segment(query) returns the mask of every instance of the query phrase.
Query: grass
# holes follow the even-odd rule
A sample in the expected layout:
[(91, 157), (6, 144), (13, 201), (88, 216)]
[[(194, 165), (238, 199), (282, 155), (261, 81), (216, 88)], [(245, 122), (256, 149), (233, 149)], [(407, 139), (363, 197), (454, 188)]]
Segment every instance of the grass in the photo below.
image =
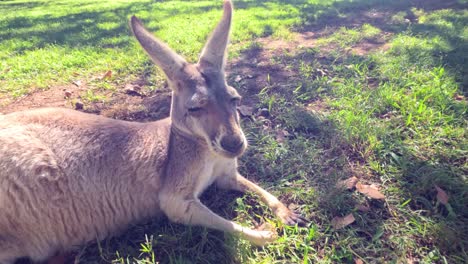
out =
[[(266, 222), (274, 226), (280, 235), (278, 241), (262, 248), (257, 248), (242, 240), (216, 231), (174, 224), (162, 219), (131, 227), (121, 236), (89, 245), (77, 252), (81, 263), (89, 263), (353, 263), (357, 258), (367, 263), (464, 263), (468, 257), (468, 200), (467, 73), (468, 13), (465, 1), (348, 1), (285, 0), (281, 1), (237, 1), (231, 50), (230, 81), (256, 109), (268, 108), (270, 116), (266, 119), (244, 120), (243, 126), (251, 144), (249, 151), (240, 160), (240, 171), (297, 209), (312, 222), (306, 227), (287, 227), (278, 222), (267, 208), (251, 195), (240, 195), (210, 188), (202, 198), (207, 205), (219, 214), (248, 226), (258, 225)], [(153, 32), (193, 62), (220, 14), (221, 1), (66, 1), (0, 1), (0, 9), (4, 15), (0, 19), (0, 94), (6, 98), (18, 97), (36, 90), (69, 83), (75, 80), (93, 80), (82, 97), (89, 101), (105, 101), (127, 83), (144, 76), (149, 80), (146, 89), (155, 90), (162, 84), (162, 78), (129, 34), (127, 20), (131, 13), (141, 17)], [(354, 191), (336, 190), (336, 182), (356, 175), (361, 182), (377, 184), (386, 196), (385, 201), (372, 200)], [(357, 219), (354, 223), (340, 230), (333, 230), (330, 219), (350, 213)], [(309, 31), (316, 33), (311, 47), (293, 43), (294, 36)], [(264, 45), (271, 40), (284, 41), (291, 48), (277, 51)], [(436, 185), (449, 194), (449, 203), (445, 205), (437, 201)], [(244, 70), (252, 74), (253, 78), (234, 79)], [(94, 79), (112, 69), (112, 79)], [(277, 137), (283, 130), (289, 132), (286, 140)], [(368, 212), (358, 210), (358, 205), (368, 206)], [(371, 46), (366, 52), (355, 52)]]
[[(221, 1), (201, 1), (191, 2), (179, 1), (161, 2), (148, 0), (138, 1), (103, 1), (97, 4), (88, 0), (77, 2), (68, 0), (56, 1), (41, 0), (32, 2), (22, 1), (1, 1), (0, 8), (5, 15), (0, 19), (1, 34), (0, 53), (0, 77), (1, 91), (4, 95), (18, 97), (38, 88), (45, 89), (49, 86), (79, 79), (89, 79), (110, 69), (114, 71), (116, 79), (128, 78), (145, 71), (154, 71), (152, 66), (130, 35), (128, 24), (128, 18), (132, 13), (141, 18), (152, 31), (156, 31), (161, 38), (187, 58), (195, 61), (206, 37), (218, 19), (221, 6)], [(245, 1), (244, 5), (246, 9), (237, 11), (242, 18), (237, 20), (234, 31), (234, 42), (244, 41), (259, 36), (270, 34), (284, 22), (291, 24), (298, 20), (292, 16), (299, 11), (291, 6), (278, 8), (280, 3), (269, 4), (265, 3), (255, 7), (255, 1)], [(187, 34), (186, 29), (192, 25), (193, 21), (197, 21), (198, 29)]]
[(356, 44), (366, 39), (372, 39), (378, 36), (381, 32), (381, 30), (369, 24), (365, 24), (361, 26), (363, 27), (352, 29), (354, 28), (341, 27), (329, 36), (322, 38), (318, 39), (318, 44), (323, 45), (329, 45), (336, 44), (343, 48), (351, 46)]

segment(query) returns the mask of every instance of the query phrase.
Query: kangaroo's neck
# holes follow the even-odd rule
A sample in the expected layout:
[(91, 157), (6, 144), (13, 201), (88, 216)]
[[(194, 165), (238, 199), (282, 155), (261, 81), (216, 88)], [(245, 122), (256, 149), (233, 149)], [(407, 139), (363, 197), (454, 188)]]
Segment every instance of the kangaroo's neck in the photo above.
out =
[(167, 156), (177, 157), (173, 160), (180, 164), (187, 161), (181, 159), (211, 155), (205, 140), (189, 134), (184, 131), (179, 129), (172, 123), (170, 118), (165, 119), (145, 124), (139, 131), (132, 140), (137, 141), (132, 144), (135, 148), (136, 160), (140, 159), (145, 160), (158, 160), (158, 164), (161, 160), (171, 159)]
[(215, 154), (209, 147), (204, 139), (198, 138), (183, 132), (172, 126), (170, 136), (170, 141), (168, 161), (165, 173), (164, 184), (176, 186), (187, 193), (183, 194), (188, 197), (197, 197), (211, 184), (216, 180), (216, 177), (223, 174), (227, 164), (235, 169), (235, 159), (227, 160)]
[(181, 152), (177, 154), (187, 154), (195, 150), (198, 154), (208, 154), (209, 150), (205, 140), (199, 137), (189, 134), (182, 130), (178, 128), (172, 123), (170, 131), (170, 135), (171, 147), (174, 147), (176, 151)]

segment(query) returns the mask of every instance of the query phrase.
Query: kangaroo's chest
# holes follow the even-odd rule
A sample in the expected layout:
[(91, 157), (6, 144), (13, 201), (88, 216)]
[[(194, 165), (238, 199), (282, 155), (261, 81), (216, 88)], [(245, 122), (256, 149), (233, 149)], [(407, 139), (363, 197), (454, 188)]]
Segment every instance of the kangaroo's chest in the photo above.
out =
[(197, 175), (197, 179), (196, 184), (194, 190), (195, 197), (199, 197), (204, 191), (220, 177), (228, 177), (235, 174), (235, 160), (231, 160), (218, 158), (208, 158), (202, 165), (199, 175)]
[(214, 164), (204, 164), (204, 165), (201, 169), (199, 175), (196, 175), (197, 179), (196, 184), (194, 189), (194, 193), (195, 197), (199, 197), (206, 188), (212, 184), (216, 179), (216, 175), (212, 172), (214, 172)]

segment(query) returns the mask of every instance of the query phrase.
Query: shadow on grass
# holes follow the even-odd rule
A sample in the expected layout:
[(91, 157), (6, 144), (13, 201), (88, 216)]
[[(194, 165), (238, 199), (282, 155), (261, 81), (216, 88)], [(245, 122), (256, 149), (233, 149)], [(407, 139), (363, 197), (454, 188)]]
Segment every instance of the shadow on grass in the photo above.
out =
[[(274, 187), (278, 192), (280, 199), (287, 204), (294, 204), (311, 222), (311, 228), (315, 227), (321, 234), (314, 243), (316, 254), (325, 248), (333, 247), (335, 252), (329, 256), (333, 261), (342, 262), (353, 261), (354, 255), (342, 241), (348, 240), (349, 232), (353, 233), (351, 240), (364, 244), (358, 250), (369, 247), (372, 235), (378, 233), (383, 222), (391, 216), (383, 202), (363, 198), (351, 191), (341, 190), (336, 187), (337, 181), (358, 175), (366, 182), (366, 172), (360, 170), (358, 164), (366, 162), (360, 156), (353, 152), (353, 148), (344, 138), (339, 128), (322, 113), (328, 111), (322, 107), (321, 96), (325, 90), (317, 82), (311, 81), (323, 78), (318, 70), (307, 77), (298, 72), (294, 76), (286, 69), (290, 68), (298, 70), (303, 63), (329, 72), (326, 68), (335, 63), (345, 65), (362, 62), (364, 58), (356, 56), (342, 57), (320, 56), (315, 49), (307, 49), (292, 55), (279, 52), (277, 56), (267, 56), (259, 47), (253, 50), (247, 50), (244, 57), (233, 67), (233, 71), (255, 76), (254, 80), (246, 79), (238, 88), (246, 98), (258, 97), (249, 101), (257, 103), (258, 108), (270, 108), (269, 117), (247, 125), (245, 130), (254, 138), (252, 148), (242, 160), (241, 171), (263, 185)], [(358, 220), (348, 231), (334, 231), (329, 222), (335, 217), (341, 217), (353, 213)], [(355, 210), (360, 204), (370, 208), (370, 212), (362, 213)], [(368, 250), (367, 256), (382, 257), (383, 253), (376, 254)], [(381, 251), (387, 251), (389, 257), (393, 256), (390, 247)], [(277, 134), (287, 131), (285, 140)], [(260, 62), (261, 67), (251, 62), (254, 58)], [(268, 60), (273, 59), (274, 63)]]
[(307, 1), (299, 1), (303, 6), (301, 9), (301, 23), (297, 28), (298, 31), (316, 31), (320, 32), (329, 27), (333, 28), (344, 27), (354, 27), (361, 26), (366, 23), (378, 28), (385, 32), (397, 34), (407, 31), (411, 32), (415, 36), (422, 36), (431, 38), (436, 37), (441, 38), (443, 42), (448, 42), (449, 50), (442, 48), (432, 50), (433, 56), (442, 60), (443, 65), (447, 65), (457, 79), (461, 84), (461, 92), (468, 96), (468, 69), (467, 65), (468, 57), (468, 43), (461, 33), (468, 22), (468, 18), (466, 15), (461, 17), (453, 16), (449, 13), (443, 14), (443, 19), (449, 23), (449, 26), (439, 23), (435, 24), (418, 23), (415, 12), (431, 12), (444, 9), (465, 10), (468, 6), (467, 4), (457, 0), (443, 1), (432, 0), (428, 1), (420, 0), (411, 1), (401, 0), (394, 1), (376, 0), (359, 0), (357, 1), (343, 1), (335, 2), (330, 6), (326, 6), (315, 4), (308, 4)]
[[(438, 252), (452, 260), (460, 260), (467, 254), (463, 250), (468, 243), (465, 237), (468, 215), (467, 199), (468, 189), (464, 177), (466, 173), (463, 169), (466, 159), (461, 152), (441, 153), (430, 160), (423, 160), (403, 142), (407, 135), (401, 135), (394, 131), (387, 131), (387, 135), (376, 135), (383, 140), (384, 148), (370, 153), (361, 148), (367, 144), (359, 139), (346, 136), (339, 124), (327, 117), (328, 110), (321, 100), (325, 97), (333, 95), (334, 86), (330, 84), (336, 75), (343, 75), (339, 78), (355, 78), (339, 72), (334, 72), (336, 68), (351, 65), (368, 64), (371, 69), (374, 62), (367, 57), (347, 54), (324, 55), (317, 48), (297, 50), (292, 55), (288, 52), (265, 50), (255, 45), (245, 51), (232, 67), (231, 81), (246, 99), (260, 108), (269, 109), (269, 116), (247, 124), (246, 128), (247, 134), (254, 138), (252, 148), (242, 160), (241, 171), (267, 186), (273, 186), (280, 191), (280, 198), (287, 203), (299, 204), (301, 210), (323, 234), (323, 239), (315, 242), (317, 252), (327, 245), (325, 238), (336, 246), (335, 262), (353, 261), (354, 256), (350, 247), (370, 261), (386, 262), (401, 258), (405, 253), (418, 252), (419, 248), (426, 252)], [(388, 199), (397, 199), (411, 208), (410, 213), (399, 207), (398, 202), (385, 203), (360, 196), (353, 192), (336, 190), (336, 181), (358, 175), (364, 183), (371, 183), (378, 178), (387, 177), (393, 184), (384, 185), (390, 195)], [(343, 216), (352, 212), (358, 221), (346, 231), (333, 231), (329, 229), (331, 219), (336, 216)], [(436, 185), (449, 192), (453, 203), (446, 206), (437, 203)], [(370, 157), (377, 158), (380, 165), (388, 169), (385, 175), (368, 170)], [(452, 100), (449, 107), (458, 118), (463, 114), (463, 109)], [(395, 232), (389, 229), (398, 221), (408, 221), (407, 226)], [(301, 196), (308, 197), (304, 190), (316, 193), (304, 200)], [(365, 212), (358, 211), (361, 204), (370, 209)], [(277, 134), (287, 130), (286, 140)], [(411, 232), (416, 232), (417, 242), (410, 238)], [(234, 81), (235, 76), (245, 76), (241, 81)], [(378, 89), (375, 85), (370, 85), (368, 89)], [(297, 72), (291, 75), (291, 69)], [(399, 189), (395, 195), (395, 186)], [(386, 81), (378, 79), (377, 83)], [(399, 127), (405, 129), (404, 123)]]
[[(463, 178), (466, 173), (459, 169), (467, 160), (460, 157), (446, 161), (439, 159), (432, 161), (421, 160), (411, 154), (406, 149), (406, 153), (398, 156), (392, 156), (391, 161), (402, 171), (401, 178), (402, 187), (406, 189), (411, 201), (409, 204), (413, 211), (419, 212), (420, 216), (429, 220), (430, 224), (428, 227), (427, 233), (436, 241), (433, 241), (435, 247), (446, 255), (455, 257), (451, 260), (466, 258), (468, 253), (464, 250), (468, 247), (468, 240), (465, 238), (468, 233), (468, 203), (468, 187), (466, 182)], [(436, 186), (440, 188), (448, 194), (449, 202), (445, 205), (438, 201), (438, 193)], [(412, 224), (419, 229), (418, 224), (424, 225), (426, 223), (421, 223), (413, 222)]]
[[(19, 47), (15, 47), (15, 52), (21, 52), (27, 50), (40, 48), (50, 44), (74, 47), (78, 46), (107, 47), (116, 47), (120, 48), (129, 46), (134, 41), (129, 38), (130, 32), (128, 25), (128, 18), (134, 13), (144, 20), (161, 21), (173, 17), (183, 15), (201, 15), (214, 9), (219, 10), (221, 3), (210, 3), (195, 5), (182, 4), (175, 6), (158, 5), (158, 2), (169, 2), (167, 1), (141, 1), (100, 7), (97, 3), (77, 3), (45, 1), (40, 1), (28, 3), (18, 3), (10, 2), (0, 3), (0, 11), (6, 13), (15, 13), (15, 16), (6, 18), (0, 25), (0, 40), (11, 40), (31, 42), (33, 43)], [(235, 7), (241, 9), (246, 9), (254, 7), (266, 7), (267, 1), (239, 1)], [(24, 11), (31, 11), (32, 8), (38, 13), (33, 15), (20, 13)], [(161, 28), (155, 26), (148, 26), (148, 30), (155, 31)]]
[[(190, 11), (189, 15), (200, 14), (219, 7), (215, 4), (197, 7), (192, 7), (188, 10), (187, 5), (182, 8), (169, 8), (163, 9), (158, 7), (156, 2), (147, 3), (135, 2), (113, 7), (95, 8), (96, 3), (82, 4), (76, 4), (77, 11), (73, 11), (74, 7), (71, 3), (48, 3), (28, 3), (23, 4), (11, 3), (0, 3), (0, 11), (5, 12), (18, 12), (32, 8), (41, 7), (41, 15), (27, 16), (20, 13), (0, 24), (0, 40), (18, 40), (30, 42), (34, 44), (16, 48), (14, 52), (21, 52), (25, 50), (40, 48), (50, 44), (74, 47), (81, 46), (104, 47), (113, 47), (120, 48), (129, 46), (134, 41), (129, 37), (130, 33), (128, 19), (131, 15), (136, 14), (145, 21), (148, 17), (152, 20), (164, 20)], [(72, 10), (55, 13), (44, 11), (44, 4), (51, 10), (67, 8)], [(154, 26), (147, 26), (152, 31), (157, 31), (160, 27)]]

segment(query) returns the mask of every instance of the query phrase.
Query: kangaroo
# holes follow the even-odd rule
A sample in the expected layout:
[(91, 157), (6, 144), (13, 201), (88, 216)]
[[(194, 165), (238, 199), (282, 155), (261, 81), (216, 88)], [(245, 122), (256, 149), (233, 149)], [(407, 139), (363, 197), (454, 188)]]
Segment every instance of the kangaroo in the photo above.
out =
[(237, 170), (237, 157), (243, 154), (247, 146), (236, 108), (241, 98), (234, 88), (227, 85), (225, 77), (226, 51), (230, 32), (233, 9), (230, 1), (224, 1), (224, 15), (205, 45), (197, 64), (190, 64), (161, 41), (152, 36), (135, 16), (131, 17), (130, 24), (133, 34), (154, 63), (162, 69), (172, 90), (172, 97), (170, 117), (159, 121), (144, 123), (121, 121), (67, 109), (47, 108), (0, 115), (0, 264), (13, 263), (17, 258), (28, 257), (35, 261), (42, 261), (59, 252), (66, 252), (93, 240), (99, 240), (123, 230), (130, 224), (164, 214), (173, 222), (202, 226), (235, 234), (259, 246), (275, 240), (275, 232), (253, 230), (218, 216), (200, 202), (198, 197), (210, 185), (214, 183), (223, 188), (257, 193), (282, 222), (290, 225), (304, 222), (301, 216), (291, 211), (274, 196), (239, 174)]

